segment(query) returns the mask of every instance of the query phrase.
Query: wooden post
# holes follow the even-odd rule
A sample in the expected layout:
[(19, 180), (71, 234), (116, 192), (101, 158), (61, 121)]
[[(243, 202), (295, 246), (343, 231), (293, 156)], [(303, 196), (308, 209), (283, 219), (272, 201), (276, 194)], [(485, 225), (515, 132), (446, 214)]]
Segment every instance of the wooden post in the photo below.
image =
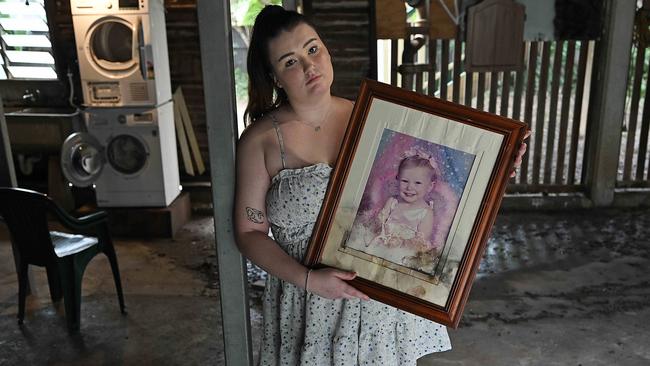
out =
[(219, 271), (221, 307), (226, 365), (253, 365), (249, 305), (247, 291), (247, 275), (245, 262), (235, 244), (232, 212), (234, 203), (235, 165), (235, 144), (237, 133), (236, 113), (230, 12), (228, 0), (198, 0), (197, 4), (200, 44), (208, 139), (215, 233)]
[(587, 185), (587, 190), (594, 206), (608, 206), (613, 202), (617, 172), (621, 139), (621, 131), (624, 115), (624, 111), (633, 26), (636, 1), (606, 0), (605, 8), (604, 34), (598, 44), (595, 57), (596, 64), (592, 80), (591, 96), (589, 106), (586, 152), (587, 156), (585, 181)]

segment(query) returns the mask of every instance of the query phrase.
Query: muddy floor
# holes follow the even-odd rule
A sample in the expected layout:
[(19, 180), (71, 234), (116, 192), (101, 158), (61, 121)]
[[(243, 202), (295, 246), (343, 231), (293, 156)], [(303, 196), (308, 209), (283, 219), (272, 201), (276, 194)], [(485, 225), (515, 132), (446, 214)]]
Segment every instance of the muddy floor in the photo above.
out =
[[(453, 351), (427, 356), (418, 365), (650, 365), (650, 210), (641, 210), (606, 210), (553, 213), (510, 212), (499, 215), (459, 327), (450, 331)], [(10, 244), (4, 225), (0, 227), (0, 365), (111, 365), (158, 364), (173, 365), (224, 364), (218, 280), (212, 221), (209, 216), (196, 216), (181, 231), (176, 239), (152, 240), (116, 240), (128, 313), (125, 317), (120, 314), (107, 260), (98, 255), (88, 267), (83, 284), (81, 332), (73, 336), (67, 333), (61, 304), (51, 305), (44, 271), (38, 268), (32, 271), (33, 295), (29, 296), (25, 325), (17, 326), (17, 284)], [(262, 272), (251, 266), (249, 270), (253, 335), (259, 335)], [(259, 339), (255, 338), (253, 348), (257, 351)]]
[(450, 332), (454, 349), (450, 352), (426, 357), (423, 365), (650, 365), (650, 274), (650, 219), (648, 210), (626, 210), (622, 211), (589, 211), (558, 213), (508, 213), (499, 216), (459, 328)]

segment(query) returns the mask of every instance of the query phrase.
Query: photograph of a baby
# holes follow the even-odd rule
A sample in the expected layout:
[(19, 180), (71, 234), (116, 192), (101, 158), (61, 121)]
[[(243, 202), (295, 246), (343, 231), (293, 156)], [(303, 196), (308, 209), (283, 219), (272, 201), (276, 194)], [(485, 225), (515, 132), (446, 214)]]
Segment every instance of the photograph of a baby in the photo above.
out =
[(379, 145), (346, 246), (353, 249), (398, 265), (430, 275), (434, 275), (445, 244), (474, 160), (474, 155), (394, 131), (385, 128)]

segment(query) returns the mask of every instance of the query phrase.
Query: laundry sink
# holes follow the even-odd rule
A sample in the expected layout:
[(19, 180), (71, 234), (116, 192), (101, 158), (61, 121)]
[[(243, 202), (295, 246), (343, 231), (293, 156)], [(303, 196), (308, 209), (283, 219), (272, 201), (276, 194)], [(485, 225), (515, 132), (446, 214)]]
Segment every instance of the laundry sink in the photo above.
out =
[(77, 110), (73, 108), (59, 107), (25, 107), (27, 108), (11, 109), (7, 108), (5, 111), (5, 115), (16, 116), (32, 116), (55, 117), (72, 117), (78, 114)]
[(59, 153), (62, 144), (66, 137), (72, 133), (75, 122), (79, 117), (78, 110), (67, 108), (37, 107), (30, 107), (14, 110), (9, 109), (5, 110), (5, 117), (11, 146), (14, 153)]

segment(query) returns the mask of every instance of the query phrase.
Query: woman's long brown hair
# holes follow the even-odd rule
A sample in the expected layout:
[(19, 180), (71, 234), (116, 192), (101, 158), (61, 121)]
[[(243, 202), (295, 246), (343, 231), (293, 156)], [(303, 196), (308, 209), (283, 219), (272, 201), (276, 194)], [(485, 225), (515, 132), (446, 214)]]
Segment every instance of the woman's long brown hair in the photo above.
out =
[(244, 119), (247, 124), (254, 122), (268, 112), (276, 108), (287, 101), (287, 95), (283, 89), (276, 86), (272, 75), (272, 68), (270, 63), (269, 42), (283, 31), (290, 31), (300, 24), (305, 23), (315, 29), (313, 25), (302, 15), (294, 11), (289, 11), (279, 6), (271, 5), (266, 7), (257, 15), (253, 28), (247, 58), (247, 68), (249, 80), (248, 85), (248, 103), (244, 115)]

